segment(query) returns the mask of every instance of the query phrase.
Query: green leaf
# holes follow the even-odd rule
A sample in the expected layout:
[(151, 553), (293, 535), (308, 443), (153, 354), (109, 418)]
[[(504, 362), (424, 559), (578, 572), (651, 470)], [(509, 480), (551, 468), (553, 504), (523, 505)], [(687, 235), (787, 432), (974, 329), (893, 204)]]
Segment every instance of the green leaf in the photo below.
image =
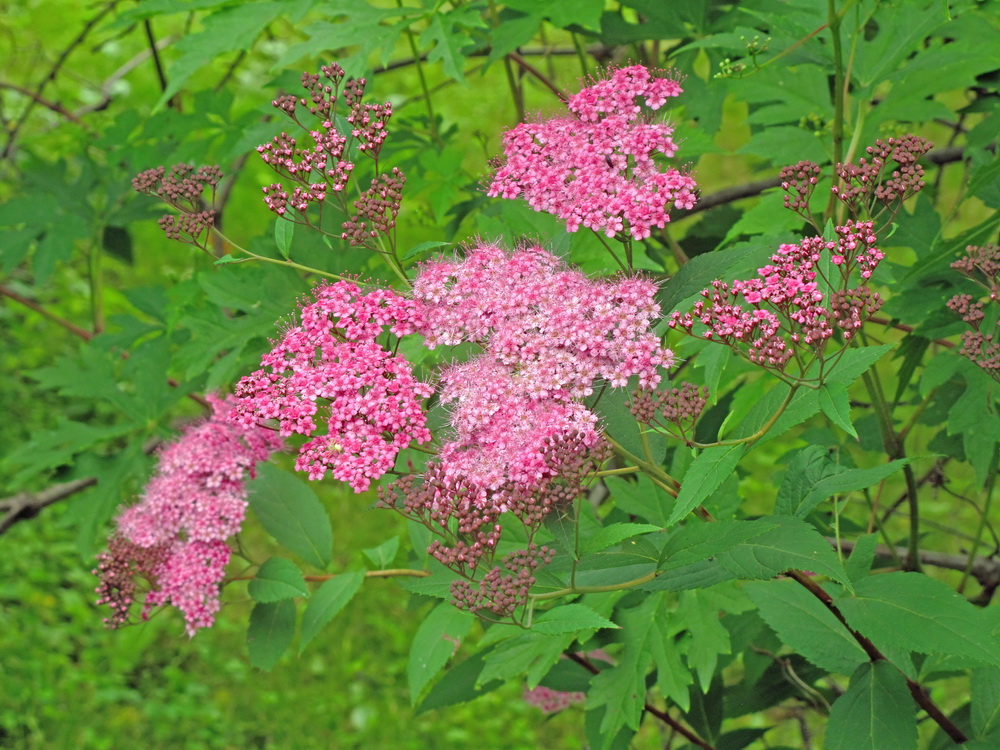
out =
[(745, 450), (745, 444), (706, 448), (697, 456), (684, 476), (674, 508), (668, 520), (668, 526), (678, 522), (711, 495), (731, 474), (742, 457)]
[(428, 250), (440, 247), (450, 246), (452, 243), (444, 241), (427, 241), (425, 242), (418, 243), (412, 247), (401, 257), (404, 262), (420, 255)]
[(604, 736), (615, 736), (624, 725), (634, 730), (638, 729), (643, 709), (646, 691), (645, 676), (651, 661), (647, 646), (649, 638), (658, 631), (654, 627), (658, 612), (662, 607), (662, 594), (651, 594), (641, 604), (622, 613), (624, 652), (618, 665), (605, 669), (593, 677), (587, 699), (588, 711), (606, 705), (600, 729)]
[(845, 568), (852, 581), (856, 582), (868, 575), (872, 567), (877, 546), (878, 535), (873, 533), (860, 535), (856, 540), (854, 549), (845, 564)]
[(535, 617), (532, 626), (532, 630), (542, 634), (550, 635), (608, 628), (618, 628), (614, 623), (598, 614), (587, 606), (577, 603), (557, 606)]
[(829, 750), (917, 750), (917, 731), (915, 709), (903, 675), (893, 666), (887, 662), (880, 660), (863, 664), (853, 673), (848, 691), (833, 704), (827, 728), (825, 747)]
[(588, 554), (598, 552), (635, 536), (660, 531), (661, 527), (650, 524), (626, 523), (617, 523), (603, 527), (585, 542), (581, 554)]
[(250, 581), (248, 588), (250, 596), (257, 602), (270, 603), (297, 597), (309, 597), (310, 591), (302, 576), (300, 570), (289, 560), (278, 557), (272, 557), (261, 566), (254, 579)]
[(455, 11), (446, 15), (441, 12), (434, 12), (431, 16), (428, 25), (421, 35), (420, 40), (422, 45), (434, 44), (428, 56), (428, 61), (432, 62), (440, 60), (443, 64), (444, 72), (447, 76), (464, 84), (464, 66), (465, 60), (461, 50), (470, 43), (471, 39), (467, 34), (455, 31), (451, 22), (446, 29), (445, 22)]
[(852, 348), (847, 349), (827, 374), (825, 378), (825, 384), (839, 384), (848, 385), (852, 383), (886, 354), (895, 347), (894, 343), (875, 346)]
[(502, 681), (496, 680), (481, 686), (476, 685), (477, 679), (484, 666), (484, 657), (489, 652), (481, 652), (463, 661), (446, 672), (442, 678), (431, 689), (415, 711), (417, 715), (436, 709), (468, 702), (503, 685)]
[(661, 313), (665, 317), (683, 302), (709, 286), (713, 280), (724, 278), (733, 278), (732, 274), (736, 273), (744, 262), (762, 260), (774, 249), (770, 244), (759, 241), (738, 244), (732, 248), (698, 255), (682, 266), (674, 276), (662, 285), (657, 295), (657, 300), (661, 307)]
[(846, 386), (841, 382), (835, 383), (826, 383), (819, 388), (819, 403), (823, 413), (842, 429), (856, 439), (858, 436), (851, 421), (850, 412), (850, 401)]
[(278, 218), (275, 223), (274, 236), (276, 246), (281, 256), (287, 260), (290, 258), (290, 251), (295, 228), (295, 224), (291, 221), (282, 218)]
[(866, 653), (829, 609), (796, 582), (787, 580), (749, 583), (744, 589), (756, 605), (761, 616), (778, 636), (782, 642), (820, 668), (833, 673), (850, 674), (862, 663), (868, 660)]
[(250, 50), (266, 26), (283, 14), (287, 8), (286, 3), (274, 1), (249, 2), (222, 9), (203, 19), (201, 31), (184, 35), (175, 47), (180, 56), (170, 68), (168, 75), (169, 84), (161, 95), (158, 106), (163, 104), (180, 91), (195, 72), (230, 52)]
[(449, 602), (444, 602), (437, 605), (422, 622), (414, 637), (409, 654), (407, 670), (408, 682), (412, 705), (416, 705), (418, 698), (425, 687), (457, 651), (475, 619), (471, 614), (458, 609)]
[(616, 507), (628, 514), (640, 517), (662, 528), (667, 526), (667, 522), (674, 500), (661, 488), (656, 485), (644, 474), (639, 474), (633, 482), (620, 477), (606, 477), (604, 481), (614, 499)]
[(731, 644), (728, 632), (720, 621), (719, 614), (720, 608), (718, 598), (712, 590), (692, 590), (682, 592), (678, 606), (678, 613), (686, 624), (689, 634), (689, 644), (687, 658), (688, 665), (697, 673), (702, 693), (708, 692), (717, 668), (719, 655), (731, 653)]
[(812, 445), (796, 455), (804, 458), (800, 461), (793, 460), (783, 481), (776, 504), (775, 513), (803, 518), (824, 500), (834, 495), (868, 488), (884, 480), (901, 469), (915, 459), (911, 457), (896, 460), (868, 469), (847, 469), (833, 463), (824, 449)]
[(667, 441), (666, 437), (650, 430), (636, 421), (629, 408), (630, 396), (627, 388), (605, 390), (595, 408), (609, 435), (622, 445), (627, 451), (641, 458), (645, 456), (645, 449), (640, 430), (644, 431), (650, 447), (650, 453), (654, 464), (662, 461), (666, 449)]
[(399, 537), (395, 536), (378, 546), (371, 548), (364, 549), (363, 552), (368, 559), (380, 570), (386, 569), (395, 559), (398, 553), (399, 545)]
[(971, 720), (973, 732), (977, 737), (984, 737), (1000, 728), (1000, 667), (984, 667), (971, 671)]
[(326, 581), (315, 591), (304, 612), (302, 618), (299, 650), (301, 654), (307, 645), (349, 602), (360, 588), (365, 578), (364, 571), (352, 571), (335, 576)]
[(907, 572), (896, 572), (882, 575), (870, 576), (856, 583), (856, 595), (839, 597), (836, 602), (851, 627), (872, 639), (876, 644), (887, 643), (912, 651), (969, 657), (981, 663), (1000, 666), (1000, 643), (991, 635), (984, 613), (943, 583), (922, 574)]
[(835, 552), (813, 526), (799, 519), (783, 516), (773, 516), (761, 521), (774, 527), (718, 555), (719, 563), (738, 577), (744, 579), (769, 579), (785, 570), (798, 569), (818, 573), (851, 587), (850, 581)]
[(281, 545), (317, 567), (324, 568), (330, 563), (333, 542), (329, 516), (313, 490), (304, 482), (270, 464), (261, 464), (257, 470), (257, 477), (248, 483), (250, 506), (265, 528)]
[(486, 665), (477, 680), (477, 685), (487, 684), (494, 680), (508, 681), (526, 672), (530, 672), (528, 682), (529, 689), (535, 687), (575, 639), (575, 633), (549, 636), (532, 631), (503, 641), (486, 657)]
[(271, 670), (293, 640), (295, 629), (296, 610), (293, 601), (285, 600), (270, 603), (258, 602), (251, 613), (247, 637), (251, 665), (267, 671)]

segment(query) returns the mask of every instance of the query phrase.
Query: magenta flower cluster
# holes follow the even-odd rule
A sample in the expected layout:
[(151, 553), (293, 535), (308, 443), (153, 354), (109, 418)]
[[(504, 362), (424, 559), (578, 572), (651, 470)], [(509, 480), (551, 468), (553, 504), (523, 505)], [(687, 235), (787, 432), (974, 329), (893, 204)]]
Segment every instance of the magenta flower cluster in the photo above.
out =
[(644, 387), (653, 387), (660, 381), (659, 367), (670, 367), (675, 359), (650, 329), (659, 314), (655, 283), (638, 277), (607, 282), (590, 280), (538, 246), (525, 246), (511, 253), (490, 243), (479, 243), (461, 261), (442, 259), (426, 264), (413, 283), (413, 298), (423, 308), (418, 329), (429, 348), (471, 342), (483, 347), (483, 353), (469, 361), (446, 368), (441, 375), (441, 401), (452, 406), (451, 425), (455, 438), (441, 448), (440, 458), (448, 476), (474, 482), (484, 494), (498, 490), (505, 482), (533, 483), (543, 480), (548, 470), (541, 452), (547, 441), (576, 433), (584, 446), (592, 447), (598, 440), (597, 418), (579, 400), (593, 392), (595, 379), (620, 387), (635, 375)]
[(262, 360), (263, 368), (242, 379), (235, 390), (239, 400), (233, 418), (247, 428), (263, 420), (276, 420), (279, 435), (303, 434), (311, 438), (300, 448), (295, 469), (308, 473), (310, 479), (321, 479), (328, 471), (358, 492), (366, 490), (371, 482), (393, 467), (398, 452), (414, 441), (422, 443), (431, 438), (421, 402), (433, 392), (432, 386), (417, 380), (405, 358), (394, 354), (377, 341), (387, 327), (397, 337), (413, 332), (420, 321), (418, 304), (384, 288), (364, 294), (357, 285), (344, 281), (314, 288), (315, 301), (301, 307), (298, 324), (289, 329)]
[[(700, 294), (704, 299), (697, 302), (690, 313), (673, 312), (668, 323), (670, 327), (691, 333), (698, 322), (705, 326), (702, 336), (745, 350), (749, 361), (765, 367), (782, 371), (799, 346), (816, 350), (831, 337), (838, 326), (848, 339), (879, 306), (878, 296), (865, 286), (843, 291), (852, 272), (858, 270), (863, 279), (868, 279), (884, 256), (875, 245), (876, 239), (871, 222), (849, 222), (836, 229), (837, 241), (816, 237), (806, 238), (799, 244), (783, 244), (771, 258), (771, 263), (759, 269), (757, 278), (729, 283), (718, 280)], [(824, 306), (824, 295), (817, 280), (819, 262), (823, 252), (829, 253), (830, 262), (841, 270), (836, 305)]]
[(664, 228), (672, 206), (691, 209), (696, 199), (694, 178), (675, 168), (660, 169), (654, 156), (672, 157), (678, 148), (672, 138), (673, 128), (643, 116), (640, 100), (651, 110), (659, 109), (668, 99), (683, 92), (677, 80), (639, 65), (614, 70), (607, 79), (598, 81), (568, 99), (569, 114), (537, 122), (520, 124), (504, 135), (504, 158), (498, 165), (487, 194), (507, 198), (524, 197), (535, 211), (550, 213), (566, 221), (568, 231), (576, 231), (581, 225), (612, 238), (621, 233), (639, 240), (650, 236), (653, 227)]
[(271, 430), (253, 426), (242, 428), (226, 421), (233, 403), (209, 397), (214, 412), (211, 418), (186, 430), (180, 439), (160, 452), (158, 469), (147, 486), (140, 502), (124, 510), (117, 519), (117, 531), (107, 551), (98, 556), (98, 568), (93, 572), (101, 578), (98, 603), (109, 606), (113, 613), (105, 622), (112, 627), (126, 623), (137, 588), (136, 576), (146, 579), (150, 587), (143, 604), (142, 615), (145, 619), (154, 607), (171, 603), (183, 612), (189, 635), (212, 624), (219, 607), (219, 587), (231, 555), (226, 540), (240, 530), (247, 509), (246, 476), (253, 475), (256, 463), (267, 460), (284, 442)]

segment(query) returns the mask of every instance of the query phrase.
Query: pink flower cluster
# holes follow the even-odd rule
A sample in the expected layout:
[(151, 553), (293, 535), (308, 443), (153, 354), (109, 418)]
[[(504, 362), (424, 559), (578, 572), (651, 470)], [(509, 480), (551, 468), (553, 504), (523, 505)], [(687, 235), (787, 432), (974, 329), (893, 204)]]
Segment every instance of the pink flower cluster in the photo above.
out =
[(659, 312), (655, 283), (637, 277), (610, 282), (592, 281), (538, 246), (523, 247), (512, 253), (488, 242), (472, 248), (463, 260), (439, 260), (426, 264), (413, 283), (413, 297), (423, 308), (418, 327), (429, 347), (473, 342), (483, 347), (483, 353), (474, 359), (448, 368), (442, 373), (441, 402), (452, 405), (451, 424), (455, 438), (441, 449), (441, 462), (447, 476), (474, 482), (493, 503), (505, 504), (500, 488), (507, 482), (537, 483), (549, 476), (550, 469), (541, 453), (547, 441), (575, 433), (582, 447), (592, 448), (600, 438), (596, 417), (578, 400), (592, 393), (594, 380), (604, 379), (614, 386), (622, 386), (634, 375), (644, 387), (654, 387), (661, 379), (657, 368), (672, 366), (673, 357), (650, 329)]
[(546, 714), (551, 714), (559, 712), (568, 708), (575, 704), (585, 703), (586, 695), (581, 692), (567, 692), (554, 690), (543, 686), (538, 686), (532, 689), (525, 688), (523, 696), (524, 701), (530, 705), (534, 706)]
[(519, 125), (504, 135), (504, 158), (498, 165), (487, 194), (511, 199), (523, 196), (534, 210), (552, 214), (566, 221), (569, 232), (583, 226), (611, 237), (623, 232), (638, 240), (650, 236), (652, 227), (664, 228), (672, 205), (690, 209), (694, 204), (696, 183), (691, 176), (671, 167), (661, 172), (654, 155), (673, 156), (678, 148), (672, 139), (673, 127), (643, 118), (639, 99), (654, 111), (682, 91), (678, 81), (639, 65), (614, 70), (608, 79), (598, 81), (568, 99), (569, 115)]
[[(862, 278), (868, 279), (884, 255), (875, 245), (876, 239), (871, 222), (849, 222), (836, 229), (838, 241), (828, 241), (820, 237), (807, 238), (797, 245), (784, 243), (771, 258), (771, 263), (759, 269), (757, 278), (729, 283), (718, 280), (700, 294), (706, 299), (697, 302), (690, 313), (673, 312), (668, 325), (691, 333), (697, 321), (705, 325), (703, 337), (721, 341), (735, 348), (745, 346), (748, 359), (761, 366), (781, 370), (794, 355), (796, 345), (816, 349), (834, 334), (834, 323), (844, 331), (844, 337), (849, 338), (878, 307), (880, 300), (865, 286), (845, 291), (851, 271), (859, 270)], [(824, 251), (830, 253), (831, 263), (840, 268), (841, 279), (839, 303), (832, 310), (823, 305), (824, 297), (817, 281), (817, 265)], [(860, 300), (857, 306), (840, 299), (846, 295)]]
[(188, 429), (179, 440), (160, 452), (158, 470), (147, 485), (141, 502), (124, 510), (117, 519), (117, 533), (112, 537), (107, 551), (98, 556), (99, 564), (95, 572), (101, 579), (98, 603), (110, 606), (113, 614), (105, 622), (113, 627), (126, 623), (136, 589), (136, 576), (144, 578), (152, 585), (143, 602), (142, 616), (146, 618), (153, 607), (171, 603), (183, 612), (189, 634), (212, 624), (219, 607), (218, 590), (231, 554), (225, 539), (240, 531), (247, 505), (245, 477), (253, 474), (256, 463), (265, 460), (282, 446), (282, 439), (272, 431), (254, 425), (243, 429), (226, 421), (232, 404), (209, 396), (214, 411), (211, 419)]
[[(434, 392), (430, 385), (417, 381), (407, 360), (388, 351), (377, 339), (387, 326), (397, 337), (414, 331), (420, 321), (417, 304), (385, 289), (364, 293), (353, 283), (343, 281), (313, 289), (315, 302), (301, 306), (299, 324), (289, 329), (262, 360), (263, 368), (242, 379), (235, 390), (239, 399), (233, 418), (247, 427), (261, 420), (276, 419), (281, 436), (297, 433), (312, 437), (300, 449), (295, 469), (307, 472), (311, 480), (321, 479), (328, 471), (358, 492), (366, 490), (371, 482), (393, 467), (398, 452), (414, 441), (423, 442), (431, 439), (421, 402)], [(318, 420), (325, 423), (325, 432), (319, 433)]]

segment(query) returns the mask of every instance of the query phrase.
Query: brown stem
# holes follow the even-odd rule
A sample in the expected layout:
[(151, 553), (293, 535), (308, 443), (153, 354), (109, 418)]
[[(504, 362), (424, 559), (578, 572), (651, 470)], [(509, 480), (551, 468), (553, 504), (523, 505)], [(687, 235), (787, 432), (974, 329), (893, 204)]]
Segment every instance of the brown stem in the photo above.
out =
[(509, 52), (507, 57), (519, 65), (523, 70), (536, 78), (551, 91), (561, 100), (565, 99), (563, 92), (558, 89), (552, 81), (524, 59), (521, 55), (515, 52)]
[(5, 513), (0, 520), (0, 536), (4, 533), (19, 520), (25, 520), (33, 517), (44, 508), (76, 493), (95, 485), (99, 480), (95, 477), (85, 477), (49, 487), (36, 493), (23, 492), (7, 498), (0, 499), (0, 509)]
[[(884, 660), (891, 663), (868, 638), (851, 628), (829, 594), (806, 574), (796, 570), (789, 570), (784, 573), (804, 587), (826, 606), (829, 611), (836, 617), (867, 654), (871, 661)], [(959, 744), (966, 742), (968, 738), (936, 705), (919, 684), (904, 675), (909, 690), (914, 700), (948, 735), (953, 741)]]
[(34, 106), (38, 102), (48, 83), (54, 79), (72, 52), (83, 43), (90, 33), (104, 17), (110, 13), (121, 0), (111, 0), (92, 18), (86, 22), (83, 28), (79, 33), (61, 53), (52, 67), (35, 89), (35, 95), (29, 98), (29, 102), (13, 126), (8, 132), (8, 137), (1, 158), (5, 159), (10, 157), (17, 137), (29, 118)]
[[(678, 722), (666, 712), (657, 708), (644, 701), (644, 710), (662, 721), (690, 742), (706, 750), (716, 750), (713, 746), (701, 738), (692, 731)], [(586, 658), (574, 652), (564, 652), (565, 656), (589, 671), (593, 674), (598, 674), (600, 670)]]

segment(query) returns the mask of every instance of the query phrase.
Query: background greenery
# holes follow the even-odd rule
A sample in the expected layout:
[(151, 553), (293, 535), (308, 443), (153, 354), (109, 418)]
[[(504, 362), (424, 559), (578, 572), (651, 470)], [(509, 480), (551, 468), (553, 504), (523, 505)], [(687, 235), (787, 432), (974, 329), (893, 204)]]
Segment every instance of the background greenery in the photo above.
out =
[[(704, 194), (775, 177), (780, 166), (803, 159), (830, 162), (836, 113), (829, 78), (831, 54), (826, 4), (813, 0), (728, 3), (699, 0), (429, 2), (155, 0), (87, 4), (30, 0), (0, 4), (0, 113), (5, 127), (0, 182), (0, 273), (6, 296), (1, 307), (0, 496), (100, 474), (103, 482), (13, 525), (0, 540), (0, 679), (6, 698), (0, 711), (0, 747), (580, 747), (583, 741), (579, 708), (548, 719), (520, 700), (521, 686), (513, 683), (475, 702), (414, 717), (406, 684), (406, 653), (429, 602), (405, 599), (392, 581), (372, 581), (300, 659), (286, 657), (266, 678), (249, 666), (244, 645), (250, 599), (235, 585), (216, 627), (188, 641), (174, 612), (121, 632), (102, 631), (89, 569), (117, 505), (139, 491), (151, 464), (142, 447), (171, 435), (200, 409), (182, 396), (229, 386), (256, 362), (275, 326), (307, 284), (286, 269), (268, 266), (214, 267), (214, 259), (163, 239), (154, 222), (161, 209), (130, 191), (132, 174), (160, 163), (220, 163), (228, 176), (223, 226), (235, 243), (271, 254), (273, 218), (261, 207), (259, 186), (273, 179), (251, 150), (279, 129), (268, 102), (281, 90), (295, 91), (299, 73), (336, 58), (354, 75), (369, 74), (372, 95), (397, 106), (389, 157), (409, 175), (399, 246), (483, 236), (558, 236), (558, 223), (510, 201), (486, 201), (480, 186), (503, 131), (525, 112), (554, 112), (560, 105), (543, 78), (568, 91), (599, 65), (635, 61), (675, 67), (686, 73), (685, 94), (671, 115)], [(847, 145), (911, 131), (961, 151), (928, 177), (932, 188), (900, 216), (889, 281), (911, 283), (890, 313), (932, 339), (954, 339), (963, 327), (938, 304), (950, 294), (945, 267), (966, 244), (996, 240), (1000, 199), (995, 143), (1000, 126), (996, 49), (1000, 48), (1000, 15), (994, 2), (842, 2), (846, 42), (853, 58)], [(947, 483), (922, 496), (923, 547), (965, 553), (985, 511), (998, 520), (981, 489), (993, 466), (997, 422), (992, 398), (971, 402), (972, 387), (953, 373), (929, 399), (913, 385), (899, 400), (904, 421), (921, 408), (910, 436), (911, 455), (948, 455)], [(677, 218), (670, 235), (689, 257), (741, 240), (773, 244), (801, 228), (768, 183), (710, 211)], [(861, 464), (879, 439), (872, 417), (858, 419), (859, 445), (816, 420), (757, 451), (742, 464), (738, 492), (749, 515), (769, 511), (777, 465), (796, 446), (824, 445)], [(363, 566), (361, 551), (407, 529), (393, 517), (365, 510), (367, 501), (325, 485), (320, 493), (334, 523), (336, 570)], [(761, 743), (802, 747), (820, 719), (807, 698), (790, 691), (773, 710), (744, 721), (780, 725)], [(330, 250), (301, 234), (295, 257), (378, 276), (384, 270), (357, 251)], [(575, 262), (594, 273), (604, 268), (603, 250), (591, 239), (562, 234)], [(639, 263), (649, 269), (676, 268), (676, 249), (664, 237)], [(264, 558), (274, 544), (252, 523), (244, 540)], [(657, 747), (670, 738), (646, 725), (635, 746)], [(965, 702), (962, 683), (944, 684), (949, 711)], [(905, 359), (882, 362), (880, 377), (894, 384)], [(105, 334), (85, 344), (63, 322)], [(895, 515), (888, 534), (905, 544), (905, 518)], [(750, 406), (754, 391), (747, 389), (719, 407)], [(980, 554), (997, 552), (998, 539), (989, 523)], [(852, 530), (863, 521), (863, 509), (843, 522)], [(934, 572), (955, 586), (962, 572)], [(898, 342), (904, 333), (887, 329), (880, 340)], [(929, 722), (921, 731), (925, 745), (936, 741)], [(885, 496), (897, 497), (902, 483), (887, 484)], [(918, 464), (929, 477), (938, 458)]]

